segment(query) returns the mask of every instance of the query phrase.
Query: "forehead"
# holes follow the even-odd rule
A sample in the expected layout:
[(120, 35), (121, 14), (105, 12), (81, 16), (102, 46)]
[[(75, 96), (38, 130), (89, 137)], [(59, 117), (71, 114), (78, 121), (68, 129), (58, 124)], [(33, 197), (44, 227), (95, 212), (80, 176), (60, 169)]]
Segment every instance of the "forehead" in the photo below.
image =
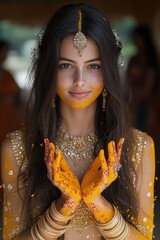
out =
[(81, 53), (82, 56), (80, 57), (78, 53), (78, 51), (75, 47), (73, 43), (74, 36), (72, 35), (71, 35), (63, 38), (60, 45), (60, 57), (67, 57), (72, 59), (74, 58), (87, 59), (96, 58), (100, 57), (100, 53), (98, 43), (97, 45), (96, 41), (89, 37), (87, 37), (87, 39), (86, 48), (83, 49)]

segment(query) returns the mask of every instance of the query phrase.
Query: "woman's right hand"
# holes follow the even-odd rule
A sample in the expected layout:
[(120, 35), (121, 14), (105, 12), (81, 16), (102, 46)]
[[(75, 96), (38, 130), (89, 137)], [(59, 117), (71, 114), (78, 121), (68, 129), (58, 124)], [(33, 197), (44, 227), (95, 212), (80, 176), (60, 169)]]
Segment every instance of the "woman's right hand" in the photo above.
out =
[(44, 139), (45, 147), (45, 160), (47, 168), (47, 175), (50, 180), (54, 186), (56, 186), (62, 192), (63, 204), (61, 211), (62, 214), (68, 216), (74, 213), (78, 206), (82, 198), (81, 193), (81, 189), (79, 181), (68, 165), (61, 152), (58, 148), (56, 148), (54, 144), (47, 139)]

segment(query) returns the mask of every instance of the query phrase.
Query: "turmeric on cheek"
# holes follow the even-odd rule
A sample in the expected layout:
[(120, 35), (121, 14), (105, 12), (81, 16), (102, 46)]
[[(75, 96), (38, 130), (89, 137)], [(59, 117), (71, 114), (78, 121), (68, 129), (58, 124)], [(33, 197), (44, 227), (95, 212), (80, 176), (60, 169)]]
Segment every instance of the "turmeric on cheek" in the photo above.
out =
[(97, 99), (97, 98), (101, 93), (103, 89), (104, 85), (103, 83), (99, 88), (95, 89), (91, 96), (86, 98), (86, 99), (79, 101), (79, 102), (75, 100), (71, 101), (67, 99), (67, 98), (64, 94), (63, 90), (61, 88), (57, 88), (57, 92), (61, 99), (68, 105), (73, 108), (80, 109), (86, 108), (88, 106)]

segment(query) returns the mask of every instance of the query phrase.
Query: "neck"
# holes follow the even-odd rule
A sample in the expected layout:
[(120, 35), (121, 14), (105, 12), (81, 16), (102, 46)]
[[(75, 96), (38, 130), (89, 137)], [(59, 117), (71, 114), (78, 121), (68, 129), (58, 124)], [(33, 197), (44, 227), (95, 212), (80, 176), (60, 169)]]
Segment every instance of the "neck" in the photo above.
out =
[(62, 102), (60, 103), (61, 121), (61, 125), (63, 129), (67, 131), (70, 135), (75, 136), (86, 136), (90, 134), (91, 132), (95, 130), (95, 120), (96, 104), (95, 102), (91, 104), (87, 107), (83, 109), (75, 109), (70, 107)]

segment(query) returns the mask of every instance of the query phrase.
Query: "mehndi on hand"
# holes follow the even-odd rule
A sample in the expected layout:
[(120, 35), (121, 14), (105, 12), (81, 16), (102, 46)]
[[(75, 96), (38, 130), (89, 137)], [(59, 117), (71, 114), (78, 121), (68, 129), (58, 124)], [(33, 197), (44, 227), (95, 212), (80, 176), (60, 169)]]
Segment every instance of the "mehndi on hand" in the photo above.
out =
[(96, 219), (96, 214), (98, 214), (98, 210), (96, 208), (96, 203), (100, 200), (102, 196), (101, 193), (117, 178), (118, 174), (118, 168), (120, 164), (120, 160), (123, 142), (124, 142), (124, 138), (120, 138), (119, 142), (118, 140), (117, 149), (115, 146), (115, 142), (112, 141), (108, 143), (108, 159), (106, 160), (103, 149), (100, 150), (99, 154), (95, 159), (90, 166), (89, 170), (88, 170), (83, 178), (81, 185), (82, 192), (82, 196), (84, 201), (89, 208), (94, 215), (95, 213), (95, 217)]
[(50, 180), (54, 186), (56, 186), (62, 193), (64, 199), (65, 197), (65, 209), (63, 210), (63, 214), (68, 216), (69, 215), (73, 214), (75, 210), (78, 206), (82, 198), (81, 195), (81, 189), (79, 181), (68, 165), (61, 152), (58, 148), (56, 148), (54, 144), (50, 142), (49, 141), (48, 139), (44, 139), (45, 147), (45, 160), (47, 168), (47, 175)]

